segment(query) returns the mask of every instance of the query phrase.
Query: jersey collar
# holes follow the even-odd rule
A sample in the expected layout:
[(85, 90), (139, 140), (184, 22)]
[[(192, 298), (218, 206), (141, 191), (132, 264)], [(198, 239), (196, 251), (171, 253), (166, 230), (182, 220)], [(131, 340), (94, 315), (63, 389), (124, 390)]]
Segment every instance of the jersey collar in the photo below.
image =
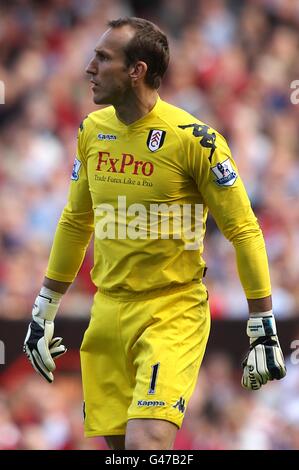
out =
[(115, 119), (116, 119), (119, 126), (126, 129), (134, 129), (139, 127), (143, 127), (147, 122), (153, 119), (153, 117), (157, 116), (159, 111), (160, 106), (162, 102), (161, 98), (158, 96), (157, 100), (154, 106), (149, 113), (148, 113), (139, 119), (128, 125), (127, 125), (118, 119), (114, 109), (114, 113)]

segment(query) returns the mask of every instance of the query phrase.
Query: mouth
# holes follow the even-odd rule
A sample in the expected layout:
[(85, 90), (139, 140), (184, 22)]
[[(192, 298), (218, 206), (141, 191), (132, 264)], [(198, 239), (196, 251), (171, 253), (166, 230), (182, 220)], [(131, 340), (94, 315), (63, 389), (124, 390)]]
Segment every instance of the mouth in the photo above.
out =
[(90, 81), (92, 85), (92, 90), (95, 90), (98, 86), (99, 88), (99, 84), (94, 81), (95, 80), (90, 80)]

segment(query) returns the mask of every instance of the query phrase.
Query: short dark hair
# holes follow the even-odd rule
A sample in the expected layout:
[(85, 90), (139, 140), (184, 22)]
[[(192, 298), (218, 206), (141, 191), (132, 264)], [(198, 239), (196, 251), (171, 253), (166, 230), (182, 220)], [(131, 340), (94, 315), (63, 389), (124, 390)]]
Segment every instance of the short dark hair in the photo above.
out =
[(145, 83), (152, 88), (157, 89), (159, 88), (162, 79), (167, 69), (169, 61), (169, 49), (168, 40), (165, 34), (153, 23), (144, 19), (133, 17), (125, 17), (110, 21), (107, 24), (112, 28), (118, 28), (127, 25), (131, 26), (136, 32), (133, 38), (128, 42), (124, 48), (124, 52), (126, 57), (126, 65), (128, 66), (134, 64), (139, 60), (143, 61), (147, 64), (148, 68), (145, 78)]

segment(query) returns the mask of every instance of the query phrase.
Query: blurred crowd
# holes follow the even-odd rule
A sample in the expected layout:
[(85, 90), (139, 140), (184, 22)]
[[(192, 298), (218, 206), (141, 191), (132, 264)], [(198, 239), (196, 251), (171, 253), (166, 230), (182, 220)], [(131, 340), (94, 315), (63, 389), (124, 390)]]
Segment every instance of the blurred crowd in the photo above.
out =
[[(189, 450), (199, 449), (206, 450), (299, 450), (299, 377), (297, 367), (287, 362), (288, 373), (284, 381), (268, 383), (264, 389), (258, 392), (251, 392), (241, 389), (240, 381), (241, 369), (235, 370), (230, 359), (222, 353), (208, 356), (204, 361), (194, 395), (190, 402), (182, 429), (178, 433), (174, 449)], [(5, 388), (0, 391), (0, 450), (45, 450), (85, 450), (94, 449), (103, 450), (107, 448), (103, 438), (83, 438), (83, 423), (81, 381), (78, 373), (64, 374), (55, 372), (55, 386), (50, 386), (32, 371), (27, 375), (19, 376), (19, 380), (7, 383)]]
[[(171, 48), (171, 64), (160, 93), (163, 99), (184, 108), (224, 134), (229, 143), (264, 233), (270, 261), (275, 312), (281, 319), (295, 315), (299, 305), (299, 211), (298, 198), (299, 188), (298, 129), (299, 106), (291, 103), (291, 82), (299, 78), (298, 38), (299, 9), (297, 0), (250, 0), (246, 1), (202, 0), (84, 0), (51, 0), (44, 2), (29, 0), (2, 0), (0, 6), (0, 79), (5, 85), (5, 104), (0, 106), (0, 316), (14, 319), (27, 315), (42, 281), (56, 224), (66, 199), (68, 183), (75, 154), (77, 129), (83, 117), (96, 108), (83, 70), (92, 54), (96, 40), (105, 29), (107, 20), (126, 15), (144, 16), (158, 23), (169, 36)], [(246, 317), (246, 301), (237, 276), (232, 248), (210, 219), (205, 246), (205, 258), (209, 268), (206, 280), (210, 293), (211, 309), (214, 317)], [(88, 278), (93, 256), (90, 250), (76, 283), (64, 300), (62, 315), (87, 315), (94, 290)]]

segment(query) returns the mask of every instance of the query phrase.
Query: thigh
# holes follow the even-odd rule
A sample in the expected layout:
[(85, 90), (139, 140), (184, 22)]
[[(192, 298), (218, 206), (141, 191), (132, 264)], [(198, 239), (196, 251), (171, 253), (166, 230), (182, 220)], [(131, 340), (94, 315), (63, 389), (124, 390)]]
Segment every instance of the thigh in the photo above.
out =
[(151, 323), (146, 327), (129, 347), (136, 372), (136, 383), (131, 404), (128, 411), (128, 420), (142, 418), (164, 420), (168, 421), (180, 427), (182, 423), (188, 402), (194, 389), (210, 331), (210, 317), (206, 289), (203, 284), (195, 284), (186, 289), (143, 302), (142, 309), (151, 315)]
[(176, 425), (168, 421), (157, 419), (131, 419), (128, 421), (125, 441), (125, 446), (126, 450), (172, 450), (176, 435), (178, 429)]
[(80, 352), (85, 413), (84, 428), (86, 437), (97, 436), (116, 436), (125, 434), (127, 418), (127, 410), (132, 399), (133, 387), (133, 381), (128, 375), (127, 367), (119, 330), (119, 317), (121, 308), (119, 302), (101, 294), (97, 294), (92, 310), (90, 324), (85, 333), (81, 347)]
[(105, 436), (105, 440), (111, 451), (112, 450), (125, 450), (125, 435), (116, 435), (114, 436)]

